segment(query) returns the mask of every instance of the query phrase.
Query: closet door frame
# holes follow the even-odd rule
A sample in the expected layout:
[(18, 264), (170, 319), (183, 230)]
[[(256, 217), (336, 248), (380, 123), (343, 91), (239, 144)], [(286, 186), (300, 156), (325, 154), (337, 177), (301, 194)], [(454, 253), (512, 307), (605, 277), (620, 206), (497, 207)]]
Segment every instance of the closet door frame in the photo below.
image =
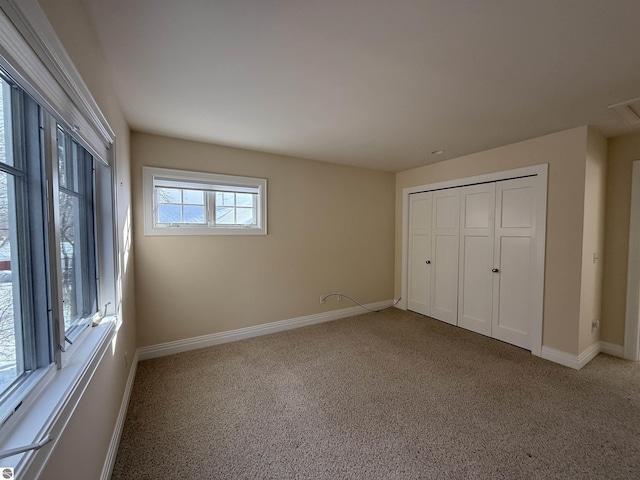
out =
[(449, 180), (435, 183), (420, 185), (403, 189), (402, 230), (401, 299), (397, 307), (407, 311), (408, 276), (409, 204), (409, 194), (465, 186), (530, 176), (535, 177), (536, 224), (540, 227), (536, 231), (534, 261), (532, 267), (532, 283), (531, 294), (532, 304), (530, 324), (531, 346), (530, 350), (533, 355), (541, 356), (543, 320), (545, 250), (546, 236), (547, 196), (548, 177), (548, 164), (541, 164), (532, 166)]

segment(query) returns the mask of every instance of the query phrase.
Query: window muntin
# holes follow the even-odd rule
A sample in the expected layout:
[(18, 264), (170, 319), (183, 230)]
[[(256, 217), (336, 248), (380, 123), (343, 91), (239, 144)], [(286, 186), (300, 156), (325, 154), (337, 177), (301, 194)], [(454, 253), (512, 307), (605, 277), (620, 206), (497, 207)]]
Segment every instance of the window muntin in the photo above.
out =
[(202, 234), (266, 234), (266, 180), (254, 178), (144, 167), (145, 234), (151, 235)]

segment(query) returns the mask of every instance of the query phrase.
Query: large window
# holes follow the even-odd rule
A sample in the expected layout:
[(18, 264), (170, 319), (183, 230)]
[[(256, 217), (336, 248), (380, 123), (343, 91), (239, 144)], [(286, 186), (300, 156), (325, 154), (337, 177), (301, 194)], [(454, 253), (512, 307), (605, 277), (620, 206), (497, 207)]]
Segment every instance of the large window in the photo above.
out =
[(62, 355), (98, 315), (98, 288), (95, 207), (95, 162), (93, 156), (54, 118), (8, 76), (0, 71), (0, 425), (19, 405), (33, 374), (56, 362), (60, 368)]
[(255, 178), (144, 167), (145, 235), (172, 235), (187, 234), (191, 235), (220, 234), (266, 234), (266, 180)]

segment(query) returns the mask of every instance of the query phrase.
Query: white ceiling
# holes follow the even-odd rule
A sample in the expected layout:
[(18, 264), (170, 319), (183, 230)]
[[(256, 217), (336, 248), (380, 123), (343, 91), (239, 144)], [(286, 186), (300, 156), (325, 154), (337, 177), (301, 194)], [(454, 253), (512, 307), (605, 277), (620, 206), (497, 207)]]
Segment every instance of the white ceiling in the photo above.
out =
[[(83, 0), (106, 54), (114, 84), (131, 129), (324, 161), (398, 171), (582, 125), (595, 125), (609, 136), (631, 131), (606, 106), (640, 96), (640, 0), (99, 0)], [(430, 155), (439, 148), (447, 151), (442, 156)]]

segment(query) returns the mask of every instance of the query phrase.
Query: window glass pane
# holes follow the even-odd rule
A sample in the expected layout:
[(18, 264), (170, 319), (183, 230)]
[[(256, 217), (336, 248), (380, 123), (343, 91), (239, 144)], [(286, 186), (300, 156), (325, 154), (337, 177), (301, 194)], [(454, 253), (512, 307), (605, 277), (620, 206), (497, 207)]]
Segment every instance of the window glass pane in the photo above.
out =
[(0, 78), (0, 162), (11, 165), (14, 165), (11, 113), (11, 88), (9, 84)]
[(253, 207), (253, 200), (254, 194), (238, 193), (236, 195), (236, 200), (237, 206), (246, 207)]
[(254, 217), (254, 212), (253, 208), (236, 208), (236, 223), (243, 225), (251, 225), (256, 223)]
[(221, 192), (217, 192), (216, 202), (218, 206), (234, 206), (235, 204), (235, 193)]
[(182, 223), (181, 207), (180, 205), (164, 204), (160, 204), (158, 207), (158, 223), (163, 224)]
[(68, 172), (67, 187), (75, 192), (80, 192), (80, 179), (79, 168), (80, 160), (82, 157), (83, 148), (74, 142), (72, 144), (71, 155), (67, 159), (67, 168)]
[(169, 203), (178, 204), (182, 203), (182, 189), (167, 188), (163, 188), (159, 187), (156, 189), (157, 195), (158, 203)]
[(220, 207), (233, 207), (235, 204), (235, 193), (216, 192), (216, 205)]
[(66, 156), (65, 139), (65, 135), (63, 129), (57, 128), (57, 145), (58, 167), (58, 171), (59, 183), (60, 187), (66, 188), (67, 186)]
[(227, 207), (222, 207), (216, 206), (216, 216), (215, 223), (223, 225), (233, 225), (235, 222), (234, 213), (235, 209)]
[(81, 146), (71, 140), (61, 127), (58, 127), (57, 132), (58, 177), (60, 187), (76, 192), (80, 192), (80, 184), (81, 180), (79, 172), (80, 159), (84, 150)]
[(18, 266), (17, 220), (14, 184), (13, 176), (0, 171), (0, 394), (10, 386), (24, 371), (24, 350), (20, 304), (20, 278)]
[(204, 192), (196, 190), (183, 190), (183, 200), (184, 204), (189, 204), (204, 205)]
[(82, 293), (82, 267), (80, 231), (80, 213), (79, 198), (61, 191), (59, 195), (60, 209), (60, 244), (62, 276), (63, 309), (65, 329), (72, 327), (83, 314)]
[(185, 205), (183, 208), (184, 223), (201, 224), (205, 224), (205, 211), (204, 206), (189, 205)]

